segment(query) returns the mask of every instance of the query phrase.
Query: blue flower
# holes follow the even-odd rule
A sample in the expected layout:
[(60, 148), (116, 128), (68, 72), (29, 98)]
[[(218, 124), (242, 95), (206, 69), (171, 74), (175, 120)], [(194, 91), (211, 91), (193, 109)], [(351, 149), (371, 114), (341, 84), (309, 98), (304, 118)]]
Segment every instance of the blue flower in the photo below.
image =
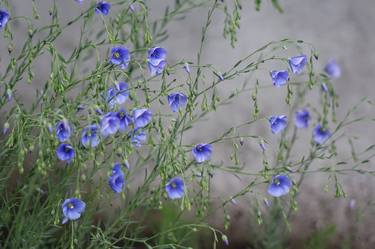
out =
[(56, 126), (55, 131), (56, 129), (56, 135), (57, 139), (61, 142), (67, 141), (71, 135), (71, 129), (68, 122), (66, 120), (60, 121), (56, 124)]
[(267, 193), (274, 197), (279, 197), (288, 194), (292, 185), (292, 183), (288, 176), (284, 175), (277, 175), (272, 177), (272, 181), (271, 182), (268, 186)]
[(4, 10), (0, 10), (0, 29), (4, 27), (5, 27), (5, 26), (9, 19), (9, 14), (8, 12)]
[(192, 153), (196, 161), (196, 162), (201, 163), (205, 161), (210, 160), (212, 153), (212, 145), (210, 144), (198, 144), (192, 149)]
[(307, 63), (307, 56), (302, 54), (303, 55), (296, 56), (289, 58), (288, 62), (292, 72), (294, 73), (292, 74), (297, 74), (301, 73)]
[(125, 82), (120, 82), (116, 84), (115, 85), (115, 86), (108, 89), (107, 94), (107, 101), (109, 104), (110, 108), (112, 108), (117, 104), (121, 105), (122, 104), (128, 99), (129, 93), (128, 88), (128, 84)]
[(297, 128), (307, 128), (309, 123), (310, 118), (311, 119), (310, 115), (308, 111), (304, 109), (297, 111), (295, 115), (295, 124)]
[(334, 78), (332, 79), (339, 78), (341, 75), (341, 69), (340, 67), (335, 60), (330, 60), (326, 65), (324, 69), (324, 70), (330, 78)]
[(109, 14), (111, 6), (111, 4), (105, 1), (104, 1), (97, 3), (97, 4), (95, 8), (95, 12), (97, 13), (100, 13), (106, 16)]
[(146, 132), (140, 129), (136, 129), (131, 135), (131, 141), (133, 146), (137, 147), (141, 147), (143, 142), (147, 140), (147, 136)]
[(169, 198), (173, 200), (174, 199), (178, 199), (183, 197), (185, 192), (184, 191), (184, 183), (181, 177), (175, 177), (168, 181), (169, 182), (165, 185), (165, 189), (167, 193)]
[(100, 124), (101, 134), (105, 137), (109, 135), (115, 134), (119, 129), (120, 127), (120, 121), (118, 117), (117, 118), (116, 113), (110, 112), (109, 112), (101, 119)]
[(125, 177), (124, 173), (121, 169), (121, 164), (119, 163), (115, 163), (113, 168), (112, 170), (112, 174), (110, 175), (108, 183), (112, 190), (116, 193), (120, 193), (122, 192), (125, 185)]
[(321, 90), (324, 92), (328, 92), (329, 88), (328, 90), (328, 87), (326, 83), (322, 83), (321, 86)]
[(121, 110), (117, 112), (116, 115), (118, 118), (120, 122), (119, 130), (122, 132), (126, 132), (125, 131), (131, 123), (132, 121), (132, 119), (130, 115), (126, 113), (125, 109), (119, 109)]
[(272, 71), (271, 70), (270, 75), (272, 79), (273, 85), (279, 87), (285, 85), (289, 79), (289, 76), (288, 71), (284, 70), (280, 71)]
[(314, 128), (313, 133), (313, 138), (316, 143), (319, 144), (319, 145), (324, 143), (331, 135), (330, 131), (328, 129), (324, 128), (319, 124)]
[(173, 112), (177, 112), (180, 107), (184, 107), (186, 105), (187, 101), (187, 97), (185, 94), (181, 93), (173, 93), (168, 95), (168, 101), (169, 105), (171, 108)]
[(65, 200), (62, 205), (61, 205), (64, 217), (62, 224), (64, 224), (70, 220), (76, 220), (80, 218), (82, 213), (85, 211), (86, 205), (83, 201), (77, 198), (69, 198)]
[(286, 115), (281, 115), (279, 116), (272, 116), (269, 118), (269, 122), (271, 129), (272, 133), (275, 134), (279, 133), (287, 127), (287, 119)]
[(186, 62), (183, 67), (183, 69), (184, 69), (186, 73), (190, 74), (191, 70), (190, 72), (190, 67), (188, 63)]
[(127, 48), (125, 47), (120, 46), (118, 47), (113, 47), (111, 50), (110, 62), (113, 64), (118, 65), (119, 65), (121, 69), (126, 69), (128, 66), (130, 59), (130, 54)]
[(133, 118), (134, 128), (136, 129), (144, 127), (150, 122), (152, 118), (152, 112), (145, 108), (140, 108), (142, 109), (135, 109), (133, 112)]
[(56, 150), (56, 154), (59, 160), (66, 161), (70, 162), (74, 157), (75, 152), (74, 151), (73, 147), (69, 144), (63, 143), (58, 146)]
[(99, 133), (98, 135), (99, 126), (95, 124), (94, 125), (90, 125), (84, 128), (82, 132), (81, 142), (84, 147), (95, 147), (99, 144), (100, 140)]
[(150, 72), (151, 76), (153, 76), (161, 74), (163, 70), (166, 65), (166, 61), (167, 51), (163, 48), (159, 47), (155, 47), (148, 50), (148, 68)]

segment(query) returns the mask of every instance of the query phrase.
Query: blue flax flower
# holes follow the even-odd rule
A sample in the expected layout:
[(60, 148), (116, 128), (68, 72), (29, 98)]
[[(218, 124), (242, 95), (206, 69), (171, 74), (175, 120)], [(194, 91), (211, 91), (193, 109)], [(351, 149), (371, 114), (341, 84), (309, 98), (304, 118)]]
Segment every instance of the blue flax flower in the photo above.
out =
[(287, 127), (287, 119), (286, 115), (281, 115), (279, 116), (272, 116), (269, 118), (269, 122), (271, 129), (272, 133), (275, 134), (279, 133)]
[(121, 105), (122, 104), (128, 99), (129, 95), (128, 84), (125, 82), (119, 82), (112, 87), (108, 89), (107, 94), (107, 101), (110, 107), (111, 108), (112, 108), (117, 104)]
[(100, 13), (106, 16), (109, 14), (111, 6), (111, 4), (105, 1), (102, 1), (98, 3), (97, 4), (95, 8), (95, 12), (97, 13)]
[(71, 128), (67, 120), (62, 120), (64, 121), (59, 121), (56, 125), (55, 129), (56, 131), (56, 135), (57, 139), (61, 142), (67, 141), (71, 135)]
[(105, 137), (109, 135), (113, 135), (114, 134), (119, 130), (120, 126), (120, 121), (116, 114), (117, 113), (109, 112), (101, 119), (100, 124), (101, 134)]
[(97, 147), (100, 142), (100, 138), (98, 133), (99, 129), (99, 126), (95, 124), (91, 125), (90, 125), (84, 128), (82, 132), (81, 142), (84, 147)]
[(58, 146), (56, 150), (56, 154), (59, 160), (66, 161), (70, 162), (74, 157), (75, 152), (74, 151), (73, 147), (69, 144), (63, 143)]
[(341, 75), (341, 69), (340, 67), (335, 60), (330, 60), (326, 65), (324, 69), (324, 70), (330, 78), (331, 78), (335, 79), (340, 77)]
[(155, 47), (148, 50), (148, 68), (150, 72), (151, 76), (153, 76), (161, 74), (163, 70), (167, 63), (166, 62), (167, 51), (163, 48), (159, 47)]
[(292, 74), (297, 74), (301, 73), (307, 63), (307, 56), (305, 55), (298, 55), (300, 56), (296, 56), (289, 58), (288, 62), (292, 72), (294, 73)]
[(125, 177), (124, 173), (121, 169), (121, 164), (119, 163), (115, 163), (113, 168), (112, 170), (112, 174), (110, 175), (108, 183), (112, 190), (116, 193), (120, 193), (122, 192), (125, 185)]
[(186, 105), (187, 101), (187, 97), (185, 94), (181, 93), (173, 93), (168, 95), (168, 103), (173, 112), (177, 112), (179, 108), (183, 107)]
[(310, 120), (311, 119), (310, 115), (308, 111), (304, 109), (297, 111), (295, 115), (295, 124), (297, 128), (307, 128)]
[(289, 79), (289, 76), (288, 71), (284, 70), (280, 70), (282, 71), (272, 71), (271, 70), (270, 75), (272, 79), (273, 85), (279, 87), (285, 85)]
[(4, 10), (0, 10), (0, 29), (4, 27), (5, 27), (5, 26), (9, 19), (9, 14), (8, 12)]
[(61, 205), (64, 217), (63, 221), (61, 222), (64, 224), (70, 220), (75, 220), (79, 219), (84, 211), (85, 211), (86, 205), (83, 201), (77, 198), (69, 198), (65, 200), (62, 205)]
[(120, 46), (116, 47), (113, 47), (111, 50), (110, 62), (115, 65), (121, 66), (120, 67), (121, 69), (125, 69), (128, 67), (130, 59), (130, 55), (129, 51), (126, 47)]
[(324, 143), (331, 135), (330, 131), (328, 129), (324, 128), (319, 124), (314, 128), (313, 133), (313, 138), (316, 143), (319, 144), (319, 145)]
[(140, 129), (136, 129), (131, 135), (131, 142), (134, 147), (141, 147), (143, 142), (147, 140), (147, 136), (146, 132)]
[(274, 197), (279, 197), (288, 194), (292, 185), (292, 183), (288, 176), (284, 175), (277, 175), (272, 177), (272, 181), (271, 182), (268, 186), (267, 193)]
[(184, 183), (181, 177), (175, 177), (168, 181), (169, 182), (165, 185), (165, 189), (167, 193), (169, 198), (173, 200), (174, 199), (178, 199), (183, 197), (185, 192), (184, 191)]
[(117, 112), (116, 115), (118, 118), (120, 122), (119, 130), (122, 132), (125, 132), (129, 125), (131, 124), (132, 120), (131, 116), (124, 110), (126, 109), (119, 109), (121, 110)]
[(145, 127), (148, 123), (149, 124), (152, 118), (152, 112), (145, 108), (140, 108), (142, 109), (135, 109), (133, 112), (133, 118), (134, 128), (136, 129)]
[(210, 160), (212, 153), (212, 145), (210, 144), (198, 144), (192, 149), (192, 153), (196, 161), (196, 162), (201, 163), (205, 161)]

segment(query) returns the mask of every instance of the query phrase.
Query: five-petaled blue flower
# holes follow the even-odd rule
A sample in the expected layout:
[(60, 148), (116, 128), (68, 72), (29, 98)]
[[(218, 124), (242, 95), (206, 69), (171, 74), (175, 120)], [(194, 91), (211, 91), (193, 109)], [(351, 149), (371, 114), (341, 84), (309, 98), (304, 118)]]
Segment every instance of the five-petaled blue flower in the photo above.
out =
[(106, 16), (109, 14), (111, 6), (111, 4), (105, 1), (102, 1), (98, 3), (97, 4), (95, 8), (95, 12), (97, 13), (100, 13)]
[(56, 154), (59, 160), (66, 161), (70, 162), (74, 157), (74, 151), (73, 147), (69, 144), (63, 143), (58, 146), (56, 150)]
[(168, 103), (173, 112), (177, 112), (179, 108), (183, 107), (186, 105), (187, 101), (187, 97), (185, 94), (181, 93), (173, 93), (168, 95)]
[(198, 144), (192, 149), (192, 153), (196, 161), (196, 162), (201, 163), (205, 161), (210, 160), (212, 153), (212, 145), (210, 144)]
[(185, 188), (184, 183), (181, 177), (175, 177), (168, 181), (169, 182), (165, 185), (165, 189), (167, 193), (169, 198), (173, 200), (174, 199), (178, 199), (183, 197), (185, 192), (184, 189)]
[(130, 55), (129, 51), (126, 47), (120, 46), (116, 47), (113, 47), (111, 50), (110, 62), (113, 64), (120, 66), (121, 69), (125, 69), (128, 67), (130, 59)]
[(112, 108), (117, 104), (121, 105), (122, 104), (127, 100), (129, 95), (128, 84), (125, 82), (118, 82), (120, 83), (116, 83), (114, 87), (109, 88), (107, 92), (107, 101), (110, 107), (111, 108)]
[(279, 197), (288, 194), (292, 185), (292, 183), (288, 176), (284, 175), (277, 175), (272, 177), (272, 181), (271, 182), (268, 186), (267, 193), (274, 197)]
[(297, 128), (307, 128), (310, 120), (311, 119), (310, 115), (308, 111), (304, 109), (297, 111), (295, 115), (295, 124)]
[(123, 171), (121, 169), (121, 164), (119, 163), (115, 163), (112, 170), (112, 174), (109, 177), (109, 182), (108, 180), (109, 185), (114, 192), (116, 193), (120, 193), (122, 192), (125, 185), (125, 175)]
[(91, 125), (90, 125), (84, 128), (82, 132), (81, 142), (84, 147), (95, 147), (99, 145), (100, 139), (98, 132), (99, 130), (99, 126), (95, 124)]
[(272, 133), (275, 134), (279, 133), (287, 127), (287, 119), (286, 115), (281, 115), (279, 116), (272, 116), (269, 118), (269, 122), (271, 129)]
[(62, 205), (61, 205), (64, 217), (62, 223), (63, 224), (64, 224), (70, 220), (76, 220), (80, 218), (82, 213), (85, 211), (86, 205), (83, 201), (77, 198), (69, 198), (65, 200)]
[(163, 48), (159, 47), (155, 47), (148, 50), (148, 68), (151, 75), (152, 76), (158, 75), (162, 73), (163, 70), (167, 63), (166, 61), (167, 51)]
[(141, 147), (143, 142), (147, 140), (147, 136), (146, 132), (140, 129), (135, 129), (131, 134), (131, 142), (134, 147)]
[(316, 143), (320, 145), (321, 144), (322, 144), (331, 136), (331, 132), (326, 128), (324, 128), (319, 124), (314, 128), (313, 133), (313, 138)]
[(134, 128), (136, 129), (144, 127), (148, 124), (149, 124), (152, 118), (152, 112), (145, 108), (140, 108), (142, 109), (135, 109), (133, 112), (133, 118)]
[(61, 142), (67, 141), (71, 135), (71, 128), (67, 120), (62, 120), (64, 121), (59, 121), (56, 125), (56, 135), (57, 139)]
[(331, 78), (335, 79), (340, 77), (341, 75), (341, 69), (340, 67), (335, 60), (330, 60), (326, 65), (324, 69), (324, 70), (330, 78)]
[(289, 58), (288, 62), (292, 72), (294, 73), (292, 74), (297, 74), (301, 73), (307, 63), (307, 56), (302, 54), (303, 55), (296, 56)]
[(0, 10), (0, 29), (4, 27), (5, 27), (5, 26), (9, 19), (9, 14), (8, 12), (4, 10)]
[(289, 79), (289, 76), (288, 71), (284, 70), (278, 71), (275, 70), (270, 72), (270, 75), (272, 79), (273, 85), (279, 87), (285, 85)]
[(101, 119), (100, 124), (101, 134), (105, 137), (109, 135), (113, 135), (114, 134), (119, 130), (120, 126), (120, 121), (116, 114), (117, 113), (109, 112)]
[(125, 132), (129, 125), (131, 124), (132, 120), (131, 116), (124, 110), (126, 109), (120, 109), (116, 114), (120, 122), (119, 130), (122, 132)]

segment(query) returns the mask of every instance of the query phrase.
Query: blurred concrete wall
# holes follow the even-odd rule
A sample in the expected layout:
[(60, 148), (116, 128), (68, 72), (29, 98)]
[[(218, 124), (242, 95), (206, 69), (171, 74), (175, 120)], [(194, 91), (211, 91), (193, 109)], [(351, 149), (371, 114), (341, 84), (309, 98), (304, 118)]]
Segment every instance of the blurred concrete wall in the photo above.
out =
[[(284, 15), (279, 13), (266, 0), (260, 12), (256, 12), (252, 1), (245, 1), (242, 13), (241, 25), (235, 50), (231, 48), (228, 40), (222, 39), (223, 14), (216, 14), (209, 30), (207, 43), (203, 55), (203, 62), (215, 64), (218, 69), (223, 71), (242, 57), (270, 41), (286, 38), (301, 39), (314, 44), (320, 55), (318, 67), (322, 68), (328, 59), (335, 58), (342, 67), (343, 76), (334, 83), (342, 101), (338, 114), (342, 117), (346, 110), (365, 96), (374, 98), (375, 58), (375, 0), (290, 0), (280, 1), (285, 11)], [(299, 214), (294, 219), (294, 234), (296, 238), (302, 238), (310, 231), (328, 224), (338, 224), (338, 230), (343, 237), (349, 231), (355, 234), (358, 247), (365, 248), (375, 248), (375, 233), (374, 211), (365, 212), (372, 219), (362, 219), (354, 229), (354, 211), (348, 211), (348, 200), (333, 200), (333, 189), (326, 193), (322, 190), (327, 181), (327, 177), (316, 176), (307, 181), (301, 189)], [(190, 14), (184, 19), (169, 26), (170, 38), (162, 44), (169, 52), (169, 63), (173, 64), (182, 58), (194, 61), (199, 45), (202, 25), (206, 17), (206, 9), (200, 9)], [(247, 119), (251, 108), (250, 95), (242, 97), (229, 107), (225, 107), (202, 125), (202, 129), (197, 129), (190, 134), (191, 141), (196, 142), (213, 137), (228, 128)], [(361, 208), (368, 210), (368, 201), (374, 200), (375, 181), (368, 177), (346, 177), (344, 186), (350, 197), (357, 199), (357, 211)], [(233, 177), (227, 177), (220, 174), (214, 176), (215, 195), (229, 195), (248, 183)], [(261, 108), (263, 114), (276, 114), (285, 110), (287, 106), (281, 103), (276, 92), (264, 93)], [(261, 164), (259, 150), (256, 143), (250, 142), (244, 146), (242, 159), (246, 162), (246, 168), (259, 168)], [(375, 137), (372, 125), (365, 124), (361, 127), (357, 126), (351, 131), (361, 138), (357, 146), (364, 147), (375, 142)], [(78, 29), (73, 29), (56, 42), (65, 50), (70, 51), (76, 45)], [(31, 15), (31, 1), (19, 0), (12, 0), (17, 15)], [(58, 2), (68, 17), (81, 12), (73, 0), (66, 0)], [(41, 83), (49, 72), (48, 64), (35, 64), (35, 74)], [(169, 2), (166, 0), (151, 0), (151, 15), (156, 16), (163, 11), (160, 2)], [(254, 134), (269, 135), (268, 127), (264, 123), (252, 129)], [(239, 200), (239, 209), (247, 211), (251, 202), (250, 195)], [(38, 0), (42, 16), (47, 16), (46, 12), (52, 1), (46, 0)], [(232, 81), (220, 89), (222, 95), (235, 84), (239, 85), (243, 82)], [(358, 110), (356, 116), (366, 113), (374, 113), (373, 109), (364, 107)], [(26, 100), (31, 98), (26, 89), (23, 93)], [(269, 78), (263, 78), (262, 84), (270, 84)], [(236, 231), (239, 236), (246, 236), (246, 228), (243, 233)], [(25, 32), (26, 28), (19, 26), (19, 32)], [(228, 151), (230, 148), (223, 147), (216, 150)], [(1, 48), (1, 56), (5, 55), (5, 49)], [(226, 160), (217, 155), (216, 160)], [(241, 220), (243, 226), (250, 225)]]

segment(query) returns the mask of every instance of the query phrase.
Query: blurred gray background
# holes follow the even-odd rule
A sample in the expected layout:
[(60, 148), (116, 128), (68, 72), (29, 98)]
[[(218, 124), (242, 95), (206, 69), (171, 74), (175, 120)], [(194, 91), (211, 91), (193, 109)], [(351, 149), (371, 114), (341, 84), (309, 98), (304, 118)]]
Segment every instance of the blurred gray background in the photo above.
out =
[[(329, 59), (335, 58), (342, 68), (342, 77), (333, 82), (340, 97), (339, 120), (347, 110), (365, 96), (373, 99), (375, 71), (375, 0), (285, 0), (280, 2), (285, 12), (281, 14), (276, 11), (268, 1), (264, 1), (260, 12), (256, 12), (253, 1), (244, 1), (240, 28), (236, 48), (232, 49), (228, 40), (222, 38), (224, 17), (222, 13), (216, 13), (208, 34), (208, 38), (203, 55), (203, 62), (214, 64), (217, 69), (224, 71), (245, 55), (264, 45), (268, 42), (285, 38), (300, 39), (312, 43), (320, 53), (318, 69), (322, 69)], [(318, 175), (308, 179), (301, 188), (299, 213), (293, 220), (292, 234), (297, 244), (312, 231), (330, 224), (337, 224), (338, 240), (347, 238), (349, 234), (354, 237), (358, 248), (375, 248), (375, 219), (374, 211), (368, 203), (374, 199), (375, 182), (372, 177), (358, 176), (344, 178), (344, 187), (348, 195), (348, 199), (333, 199), (334, 191), (331, 186), (327, 193), (323, 189), (328, 182), (327, 176), (322, 177)], [(200, 42), (201, 29), (207, 14), (207, 9), (199, 9), (186, 16), (184, 20), (179, 21), (168, 27), (170, 35), (168, 40), (161, 45), (168, 50), (168, 62), (172, 64), (183, 59), (194, 61)], [(202, 125), (202, 129), (196, 129), (190, 135), (191, 142), (197, 142), (217, 136), (225, 129), (244, 121), (250, 116), (251, 106), (250, 95), (247, 94), (228, 107), (223, 108)], [(240, 215), (234, 216), (234, 221), (245, 228), (232, 230), (232, 238), (248, 236), (250, 227), (246, 218), (252, 199), (250, 195), (238, 200), (238, 206), (233, 207), (233, 212)], [(285, 92), (281, 95), (271, 90), (261, 96), (261, 113), (267, 115), (280, 113), (288, 108), (284, 103), (280, 104), (280, 98), (284, 98)], [(214, 176), (215, 194), (229, 196), (248, 182), (219, 174)], [(245, 142), (241, 158), (249, 169), (261, 167), (260, 151), (256, 142)], [(363, 148), (375, 142), (375, 135), (372, 123), (354, 127), (351, 133), (361, 138), (356, 143), (358, 147)], [(63, 50), (72, 51), (78, 38), (77, 29), (73, 30), (57, 41)], [(17, 15), (31, 15), (31, 1), (19, 0), (10, 0)], [(73, 16), (81, 11), (73, 0), (60, 0), (58, 4), (65, 9), (66, 16)], [(35, 65), (36, 81), (43, 82), (48, 76), (50, 67), (42, 62)], [(164, 3), (173, 2), (165, 0), (150, 0), (151, 15), (156, 17), (163, 12)], [(249, 132), (271, 137), (266, 121)], [(238, 88), (243, 82), (228, 81), (224, 87), (220, 88), (220, 94), (224, 94), (236, 84)], [(37, 0), (43, 17), (52, 1), (44, 0)], [(371, 107), (365, 106), (356, 111), (356, 116), (375, 114)], [(33, 86), (26, 86), (22, 93), (25, 99), (31, 99), (28, 89)], [(348, 208), (349, 198), (356, 199), (355, 210)], [(271, 84), (269, 78), (260, 76), (261, 84)], [(224, 151), (231, 148), (215, 148), (215, 152)], [(226, 159), (216, 155), (214, 159), (218, 161)], [(19, 27), (19, 32), (25, 32), (25, 28)], [(1, 55), (7, 52), (2, 47)], [(260, 191), (266, 190), (264, 185)], [(365, 216), (357, 216), (361, 212)]]

